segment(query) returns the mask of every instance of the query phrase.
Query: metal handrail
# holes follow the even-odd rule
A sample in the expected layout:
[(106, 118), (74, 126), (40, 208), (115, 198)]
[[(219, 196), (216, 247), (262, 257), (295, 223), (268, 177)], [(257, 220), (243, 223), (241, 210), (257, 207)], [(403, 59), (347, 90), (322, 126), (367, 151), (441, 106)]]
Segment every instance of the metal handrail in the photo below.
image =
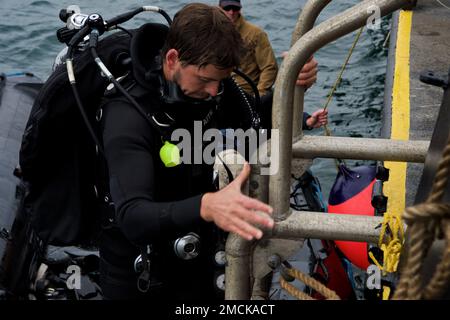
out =
[(294, 211), (288, 218), (283, 221), (276, 224), (272, 232), (271, 238), (288, 239), (302, 239), (307, 238), (329, 240), (344, 240), (361, 242), (378, 243), (380, 231), (380, 226), (384, 218), (380, 216), (352, 215), (348, 214), (327, 214), (322, 212)]
[[(293, 147), (292, 143), (293, 137), (292, 124), (293, 106), (295, 81), (298, 73), (309, 57), (322, 46), (361, 27), (369, 17), (369, 7), (377, 4), (383, 16), (400, 8), (410, 2), (409, 0), (367, 0), (342, 13), (335, 17), (330, 19), (308, 32), (291, 47), (290, 53), (283, 63), (277, 77), (274, 96), (273, 117), (273, 128), (280, 129), (279, 141), (280, 145), (278, 156), (280, 171), (275, 175), (269, 177), (269, 202), (274, 208), (274, 217), (277, 222), (270, 237), (274, 236), (278, 238), (311, 236), (315, 232), (322, 232), (318, 229), (321, 225), (327, 228), (334, 228), (343, 223), (352, 228), (360, 217), (355, 216), (343, 215), (338, 218), (320, 213), (310, 213), (303, 216), (299, 214), (294, 214), (286, 220), (290, 213), (289, 203), (291, 164)], [(247, 299), (251, 296), (249, 291), (251, 286), (249, 265), (251, 250), (254, 244), (231, 234), (227, 241), (226, 249), (227, 257), (225, 298), (229, 300), (240, 299)], [(376, 237), (374, 225), (380, 222), (378, 217), (367, 217), (362, 226), (369, 229), (359, 233), (352, 229), (352, 234), (344, 237), (346, 239), (357, 239), (375, 241)], [(307, 231), (305, 227), (310, 222), (314, 222), (316, 218), (321, 220)], [(297, 113), (302, 115), (303, 109), (303, 97)], [(339, 235), (335, 235), (331, 238), (343, 238), (341, 230)], [(420, 155), (423, 151), (423, 144), (416, 153)], [(323, 224), (323, 221), (335, 221), (331, 223)], [(300, 127), (299, 136), (303, 133)], [(328, 238), (325, 233), (321, 235)], [(336, 223), (337, 218), (340, 222)]]
[[(322, 11), (332, 0), (309, 0), (305, 5), (301, 11), (296, 26), (292, 35), (291, 42), (291, 47), (305, 34), (313, 28), (316, 21), (319, 15)], [(296, 86), (294, 90), (294, 102), (293, 106), (294, 110), (292, 119), (293, 123), (293, 136), (295, 137), (299, 135), (301, 131), (303, 115), (299, 110), (303, 110), (304, 97), (305, 91), (305, 87), (301, 86)]]
[[(272, 127), (279, 130), (279, 154), (271, 157), (279, 162), (271, 164), (279, 167), (278, 172), (270, 177), (269, 191), (269, 202), (274, 209), (274, 217), (276, 221), (284, 220), (290, 213), (289, 199), (292, 151), (292, 125), (294, 90), (297, 76), (301, 68), (312, 54), (325, 45), (363, 26), (373, 13), (368, 9), (375, 5), (379, 8), (382, 17), (410, 3), (410, 0), (367, 0), (322, 23), (308, 32), (296, 42), (289, 52), (278, 73), (274, 91)], [(303, 112), (301, 103), (298, 113)], [(301, 127), (298, 134), (302, 135)]]
[[(247, 299), (250, 295), (249, 267), (250, 257), (252, 253), (253, 243), (249, 242), (234, 234), (230, 234), (227, 240), (226, 249), (227, 259), (225, 293), (225, 299), (230, 300), (243, 299)], [(307, 32), (312, 29), (320, 13), (332, 0), (309, 0), (300, 12), (291, 40), (291, 46), (295, 44), (299, 38)], [(259, 175), (253, 171), (258, 171), (258, 166), (252, 166), (252, 173), (250, 175), (250, 180), (257, 182), (259, 185), (256, 197), (261, 201), (268, 202), (268, 177)], [(303, 104), (304, 87), (296, 89), (296, 99)], [(294, 127), (301, 126), (303, 121), (294, 118), (293, 123)], [(303, 105), (300, 107), (303, 109)]]
[(430, 143), (429, 141), (395, 140), (390, 139), (368, 138), (313, 136), (305, 136), (302, 139), (293, 144), (293, 157), (306, 159), (321, 158), (333, 158), (363, 160), (377, 160), (419, 163), (424, 163)]
[(298, 18), (294, 31), (291, 38), (291, 47), (305, 34), (313, 28), (316, 21), (318, 17), (323, 10), (332, 0), (309, 0), (304, 6), (301, 11)]

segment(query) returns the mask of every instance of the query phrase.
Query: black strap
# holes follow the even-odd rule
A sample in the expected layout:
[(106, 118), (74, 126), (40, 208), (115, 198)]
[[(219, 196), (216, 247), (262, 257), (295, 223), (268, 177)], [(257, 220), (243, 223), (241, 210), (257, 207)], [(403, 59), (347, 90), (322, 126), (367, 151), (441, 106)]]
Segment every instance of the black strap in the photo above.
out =
[(146, 245), (148, 246), (140, 247), (141, 255), (143, 266), (143, 270), (139, 276), (137, 282), (137, 287), (140, 292), (145, 293), (150, 289), (151, 285), (150, 273), (151, 269), (151, 264), (150, 255), (152, 251), (151, 245)]

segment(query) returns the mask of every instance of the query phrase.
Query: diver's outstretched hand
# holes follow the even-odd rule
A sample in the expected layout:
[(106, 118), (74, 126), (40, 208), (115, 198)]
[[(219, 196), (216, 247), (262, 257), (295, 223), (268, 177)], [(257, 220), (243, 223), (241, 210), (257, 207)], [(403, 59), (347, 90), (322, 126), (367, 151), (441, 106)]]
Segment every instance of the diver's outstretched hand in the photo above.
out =
[[(258, 200), (254, 199), (242, 194), (241, 190), (242, 186), (248, 178), (250, 173), (250, 165), (245, 162), (242, 172), (228, 185), (224, 188), (214, 193), (207, 193), (202, 197), (201, 204), (200, 214), (203, 219), (210, 222), (214, 222), (217, 226), (226, 231), (235, 233), (248, 240), (259, 239), (263, 236), (262, 230), (258, 228), (258, 225), (268, 228), (273, 228), (274, 222), (270, 216), (274, 210), (270, 206)], [(262, 212), (267, 214), (260, 214)]]

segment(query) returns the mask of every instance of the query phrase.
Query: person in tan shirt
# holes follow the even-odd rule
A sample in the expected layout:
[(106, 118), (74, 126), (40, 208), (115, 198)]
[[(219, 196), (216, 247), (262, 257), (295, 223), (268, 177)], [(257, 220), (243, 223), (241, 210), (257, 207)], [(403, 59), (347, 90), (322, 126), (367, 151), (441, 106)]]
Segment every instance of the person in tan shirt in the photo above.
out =
[[(240, 70), (247, 75), (257, 86), (260, 96), (263, 96), (270, 92), (276, 78), (278, 67), (276, 59), (267, 34), (259, 27), (247, 21), (240, 13), (241, 5), (240, 1), (220, 1), (219, 5), (225, 12), (235, 25), (246, 45), (247, 50), (247, 54), (241, 58)], [(252, 88), (242, 77), (235, 76), (236, 81), (248, 94), (253, 94)]]
[[(235, 25), (246, 45), (247, 52), (245, 56), (241, 58), (239, 69), (249, 77), (257, 86), (261, 100), (262, 109), (260, 113), (267, 126), (270, 121), (272, 100), (273, 95), (272, 88), (274, 84), (278, 70), (277, 62), (267, 34), (259, 27), (245, 20), (241, 13), (242, 6), (240, 0), (220, 0), (219, 5), (228, 17)], [(316, 82), (317, 78), (317, 62), (312, 56), (300, 72), (296, 84), (308, 88)], [(311, 115), (305, 112), (303, 118), (303, 129), (309, 129), (318, 128), (328, 123), (328, 114), (327, 110), (319, 109)], [(238, 75), (234, 75), (235, 80), (247, 94), (253, 96), (254, 93), (249, 83)], [(284, 52), (283, 57), (288, 53)]]

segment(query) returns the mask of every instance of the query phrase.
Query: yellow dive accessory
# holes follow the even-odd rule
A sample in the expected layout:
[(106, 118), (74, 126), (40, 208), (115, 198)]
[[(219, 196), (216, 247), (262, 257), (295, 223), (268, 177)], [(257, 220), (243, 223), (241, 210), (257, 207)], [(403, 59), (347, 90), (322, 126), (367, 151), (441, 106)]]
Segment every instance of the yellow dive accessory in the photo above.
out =
[(168, 141), (165, 141), (163, 146), (161, 147), (160, 152), (160, 156), (161, 160), (167, 168), (168, 167), (174, 167), (180, 164), (180, 151), (178, 147)]

